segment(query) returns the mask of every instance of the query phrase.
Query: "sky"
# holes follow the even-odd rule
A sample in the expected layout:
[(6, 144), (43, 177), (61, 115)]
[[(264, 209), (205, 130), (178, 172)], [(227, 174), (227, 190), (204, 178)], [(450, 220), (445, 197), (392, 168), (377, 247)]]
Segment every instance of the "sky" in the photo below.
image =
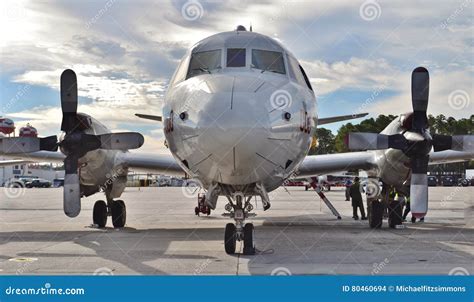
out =
[[(474, 9), (472, 0), (446, 1), (318, 0), (207, 1), (199, 0), (161, 1), (126, 1), (119, 0), (97, 1), (43, 1), (1, 0), (0, 5), (0, 115), (13, 119), (18, 127), (31, 123), (42, 136), (58, 134), (61, 120), (59, 92), (59, 78), (63, 69), (72, 68), (78, 75), (79, 97), (79, 111), (90, 114), (114, 131), (139, 131), (146, 137), (142, 152), (164, 152), (162, 125), (135, 117), (134, 113), (160, 114), (162, 103), (168, 82), (185, 51), (198, 41), (216, 33), (233, 30), (240, 24), (280, 41), (296, 56), (310, 78), (317, 97), (320, 117), (366, 112), (375, 117), (380, 114), (400, 114), (411, 110), (410, 78), (412, 69), (424, 65), (430, 72), (430, 102), (428, 110), (430, 114), (467, 118), (474, 113), (473, 77)], [(341, 124), (324, 125), (335, 132)]]

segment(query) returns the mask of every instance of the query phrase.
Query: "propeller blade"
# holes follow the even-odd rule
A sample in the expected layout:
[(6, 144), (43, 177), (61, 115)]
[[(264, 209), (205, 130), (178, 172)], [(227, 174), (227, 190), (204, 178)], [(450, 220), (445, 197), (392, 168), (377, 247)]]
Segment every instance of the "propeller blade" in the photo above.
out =
[(429, 156), (421, 156), (412, 158), (411, 163), (412, 175), (411, 173), (410, 194), (410, 205), (411, 211), (413, 216), (417, 218), (421, 218), (425, 216), (428, 210), (428, 193), (427, 172), (428, 166)]
[(453, 136), (443, 135), (438, 135), (434, 134), (433, 137), (433, 146), (435, 152), (447, 150), (452, 149), (450, 150), (469, 152), (474, 152), (474, 135), (457, 135)]
[(64, 181), (63, 204), (63, 208), (66, 215), (70, 217), (75, 217), (79, 214), (81, 209), (80, 198), (80, 187), (78, 171), (78, 158), (74, 156), (69, 156), (64, 159), (65, 173)]
[(428, 122), (426, 113), (428, 105), (429, 87), (429, 74), (426, 68), (422, 67), (418, 67), (413, 71), (412, 76), (412, 105), (414, 114), (413, 117), (412, 130), (420, 130), (428, 128)]
[(65, 69), (61, 75), (60, 85), (61, 105), (63, 117), (62, 118), (61, 130), (69, 133), (75, 129), (77, 122), (77, 106), (78, 102), (77, 97), (78, 97), (77, 90), (77, 79), (76, 75), (74, 71), (69, 69)]
[(348, 137), (348, 141), (347, 145), (350, 150), (376, 150), (392, 148), (403, 150), (407, 145), (407, 141), (402, 134), (386, 135), (374, 133), (350, 133)]
[(77, 173), (73, 174), (66, 174), (64, 180), (63, 208), (66, 215), (70, 217), (77, 217), (81, 210), (80, 195), (79, 175)]
[(101, 144), (100, 148), (104, 149), (127, 150), (132, 149), (136, 149), (142, 146), (144, 142), (144, 137), (140, 133), (130, 132), (126, 132), (122, 133), (114, 133), (99, 135), (97, 136), (100, 140)]
[(52, 151), (56, 152), (58, 149), (58, 141), (57, 136), (48, 136), (50, 137), (40, 138), (40, 144), (39, 142), (40, 148), (40, 150), (48, 151)]

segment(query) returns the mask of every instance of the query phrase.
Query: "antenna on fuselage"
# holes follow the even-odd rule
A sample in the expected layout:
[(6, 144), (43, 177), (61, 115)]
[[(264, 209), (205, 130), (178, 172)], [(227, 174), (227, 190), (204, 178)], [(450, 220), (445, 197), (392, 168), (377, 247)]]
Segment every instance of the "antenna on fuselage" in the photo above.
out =
[(252, 23), (250, 23), (250, 29), (249, 27), (250, 32), (254, 31), (252, 29)]

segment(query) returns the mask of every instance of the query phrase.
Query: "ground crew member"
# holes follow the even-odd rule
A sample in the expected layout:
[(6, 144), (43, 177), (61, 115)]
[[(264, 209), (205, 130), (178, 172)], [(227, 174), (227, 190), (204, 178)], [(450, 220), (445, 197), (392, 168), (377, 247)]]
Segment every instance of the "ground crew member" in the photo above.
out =
[(353, 219), (355, 220), (359, 220), (357, 210), (359, 208), (361, 213), (361, 217), (362, 221), (367, 219), (365, 213), (361, 192), (360, 182), (358, 177), (354, 178), (354, 182), (350, 188), (350, 196), (352, 200), (353, 214)]
[(350, 201), (350, 188), (352, 184), (351, 180), (349, 179), (348, 178), (345, 182), (345, 188), (346, 186), (345, 193), (345, 199), (346, 197), (345, 201)]

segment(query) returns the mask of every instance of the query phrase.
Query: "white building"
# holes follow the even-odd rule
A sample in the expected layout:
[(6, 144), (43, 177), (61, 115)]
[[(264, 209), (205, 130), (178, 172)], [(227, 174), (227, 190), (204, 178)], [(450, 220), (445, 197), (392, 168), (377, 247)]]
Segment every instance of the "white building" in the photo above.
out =
[(55, 179), (60, 178), (64, 178), (64, 170), (59, 170), (54, 166), (50, 164), (20, 164), (4, 167), (0, 167), (0, 185), (2, 185), (7, 181), (13, 178), (16, 178), (24, 176), (40, 178), (48, 180), (52, 182)]

